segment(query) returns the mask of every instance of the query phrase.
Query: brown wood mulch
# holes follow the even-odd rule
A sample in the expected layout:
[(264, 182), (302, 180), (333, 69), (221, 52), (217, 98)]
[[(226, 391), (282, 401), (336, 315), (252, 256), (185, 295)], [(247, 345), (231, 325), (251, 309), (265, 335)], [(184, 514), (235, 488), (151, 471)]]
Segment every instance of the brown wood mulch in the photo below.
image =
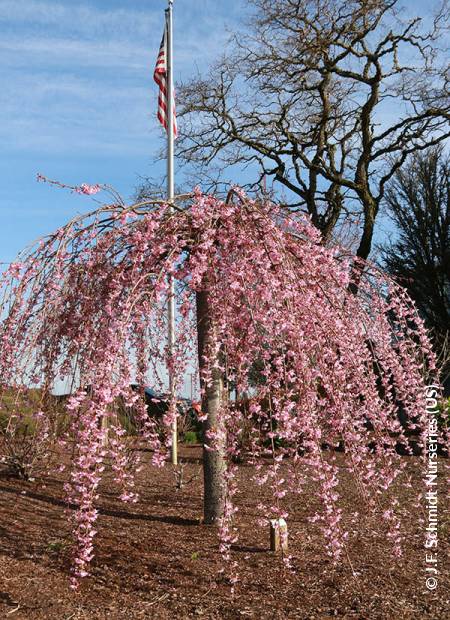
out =
[[(265, 620), (345, 618), (366, 619), (450, 619), (449, 588), (449, 515), (445, 511), (444, 498), (440, 498), (439, 582), (435, 592), (427, 591), (425, 585), (424, 525), (419, 522), (419, 510), (414, 507), (414, 491), (400, 484), (403, 531), (407, 538), (401, 560), (394, 560), (382, 523), (364, 518), (358, 527), (352, 524), (347, 557), (335, 568), (326, 555), (317, 526), (307, 522), (317, 502), (307, 487), (304, 494), (286, 498), (291, 512), (288, 522), (293, 571), (286, 570), (279, 559), (268, 551), (270, 529), (258, 525), (257, 505), (259, 501), (251, 479), (252, 467), (240, 465), (237, 522), (239, 541), (233, 547), (232, 556), (239, 564), (240, 579), (233, 596), (226, 579), (218, 574), (223, 565), (214, 528), (200, 524), (202, 483), (199, 446), (183, 446), (180, 453), (186, 462), (186, 478), (199, 475), (181, 490), (177, 491), (171, 465), (158, 471), (146, 465), (139, 474), (138, 483), (141, 498), (138, 504), (124, 505), (117, 501), (117, 490), (107, 477), (101, 488), (100, 511), (92, 576), (84, 581), (78, 593), (69, 590), (70, 531), (64, 513), (63, 480), (55, 477), (27, 482), (0, 476), (0, 617), (13, 620), (130, 620), (142, 618), (167, 619), (258, 619)], [(356, 510), (365, 511), (350, 479), (341, 488), (346, 515)], [(417, 457), (406, 457), (414, 479), (413, 487), (424, 489), (423, 466)], [(345, 453), (337, 456), (345, 472)], [(444, 465), (441, 461), (441, 488), (444, 480)]]

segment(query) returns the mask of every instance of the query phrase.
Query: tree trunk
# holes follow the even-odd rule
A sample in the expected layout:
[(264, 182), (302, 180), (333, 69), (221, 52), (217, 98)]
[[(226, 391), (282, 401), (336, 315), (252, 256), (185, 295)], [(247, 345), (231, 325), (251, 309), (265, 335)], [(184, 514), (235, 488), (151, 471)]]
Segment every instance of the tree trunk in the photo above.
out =
[[(211, 385), (206, 387), (202, 402), (202, 411), (208, 414), (207, 420), (203, 422), (204, 445), (203, 450), (204, 496), (204, 524), (215, 524), (223, 513), (223, 478), (225, 470), (225, 441), (222, 432), (220, 441), (215, 440), (212, 448), (212, 441), (208, 436), (208, 430), (221, 430), (219, 417), (218, 413), (223, 399), (223, 375), (221, 371), (213, 368)], [(213, 329), (211, 318), (208, 291), (201, 291), (196, 294), (198, 350), (201, 386), (203, 389), (202, 371), (206, 365), (203, 356), (213, 341)]]
[(356, 259), (353, 264), (352, 271), (352, 281), (349, 287), (349, 291), (355, 295), (359, 292), (359, 287), (364, 268), (359, 261), (359, 259), (366, 261), (368, 258), (371, 250), (374, 227), (378, 208), (378, 206), (374, 199), (368, 194), (367, 194), (362, 197), (362, 201), (365, 205), (365, 218), (363, 231), (358, 249), (356, 253)]

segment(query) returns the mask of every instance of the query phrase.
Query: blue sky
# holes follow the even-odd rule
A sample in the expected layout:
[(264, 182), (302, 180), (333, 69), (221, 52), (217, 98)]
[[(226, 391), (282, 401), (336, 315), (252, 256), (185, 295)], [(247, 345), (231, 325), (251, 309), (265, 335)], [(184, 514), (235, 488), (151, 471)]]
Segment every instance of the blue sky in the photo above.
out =
[[(43, 234), (51, 231), (79, 212), (91, 210), (93, 203), (87, 197), (70, 194), (36, 182), (36, 173), (71, 184), (106, 183), (115, 187), (126, 200), (131, 199), (141, 176), (160, 177), (164, 172), (164, 163), (156, 160), (164, 143), (162, 130), (155, 117), (157, 92), (152, 76), (163, 27), (165, 0), (23, 0), (0, 0), (0, 142), (2, 146), (0, 153), (0, 263), (12, 261), (20, 249)], [(227, 27), (234, 31), (245, 15), (245, 0), (174, 0), (174, 38), (175, 80), (184, 80), (204, 69), (221, 53), (228, 37)], [(420, 0), (408, 0), (407, 11), (420, 11)], [(386, 235), (386, 222), (378, 222), (378, 235)]]
[[(70, 194), (36, 182), (36, 172), (70, 184), (91, 183), (107, 183), (113, 186), (127, 199), (131, 198), (141, 175), (160, 175), (165, 164), (156, 161), (163, 142), (163, 133), (155, 118), (157, 91), (152, 75), (163, 28), (165, 0), (93, 0), (85, 2), (38, 0), (0, 0), (0, 107), (1, 111), (0, 130), (0, 173), (2, 181), (0, 188), (0, 262), (10, 262), (24, 246), (41, 235), (51, 231), (76, 213), (91, 209), (94, 205), (87, 197)], [(242, 15), (242, 1), (233, 0), (222, 3), (212, 0), (174, 0), (174, 34), (175, 80), (184, 79), (202, 69), (221, 52), (228, 36), (226, 27), (234, 28)]]

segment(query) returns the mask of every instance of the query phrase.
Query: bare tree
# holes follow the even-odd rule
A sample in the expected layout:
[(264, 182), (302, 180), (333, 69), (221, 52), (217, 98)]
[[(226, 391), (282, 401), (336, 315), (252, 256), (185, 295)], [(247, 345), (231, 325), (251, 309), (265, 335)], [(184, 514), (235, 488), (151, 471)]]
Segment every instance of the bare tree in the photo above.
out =
[(178, 99), (181, 105), (181, 135), (178, 141), (178, 156), (205, 175), (215, 170), (221, 173), (229, 166), (256, 167), (253, 188), (260, 187), (263, 178), (272, 179), (275, 187), (286, 189), (288, 206), (308, 212), (326, 242), (337, 225), (349, 217), (359, 226), (356, 256), (365, 259), (370, 254), (375, 222), (387, 183), (404, 164), (410, 154), (443, 141), (449, 133), (448, 69), (441, 43), (448, 26), (448, 2), (437, 7), (433, 17), (404, 19), (397, 8), (398, 0), (247, 0), (253, 11), (247, 30), (232, 37), (230, 51), (213, 66), (208, 75), (178, 86)]

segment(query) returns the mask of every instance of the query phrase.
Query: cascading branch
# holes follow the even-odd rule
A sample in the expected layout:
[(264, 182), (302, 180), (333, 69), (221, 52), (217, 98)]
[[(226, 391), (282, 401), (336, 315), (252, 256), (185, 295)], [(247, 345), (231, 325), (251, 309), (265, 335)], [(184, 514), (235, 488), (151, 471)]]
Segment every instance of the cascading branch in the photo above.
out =
[[(222, 395), (217, 422), (205, 440), (211, 450), (224, 449), (226, 466), (223, 476), (223, 515), (218, 526), (222, 552), (229, 560), (235, 535), (233, 497), (238, 485), (236, 458), (243, 449), (242, 431), (249, 428), (246, 456), (254, 466), (255, 494), (259, 486), (272, 489), (273, 502), (258, 505), (264, 518), (288, 517), (289, 502), (296, 501), (307, 479), (313, 479), (321, 508), (310, 520), (319, 522), (329, 553), (338, 558), (347, 543), (339, 499), (340, 471), (331, 452), (325, 459), (323, 445), (343, 445), (355, 484), (373, 511), (385, 518), (395, 553), (402, 552), (396, 506), (383, 510), (379, 499), (404, 469), (396, 448), (400, 443), (408, 451), (407, 430), (416, 430), (423, 444), (426, 430), (425, 386), (437, 367), (427, 334), (407, 293), (374, 268), (365, 264), (357, 295), (350, 292), (351, 258), (321, 245), (318, 233), (306, 219), (270, 202), (252, 201), (236, 188), (227, 202), (197, 191), (175, 203), (173, 211), (162, 201), (106, 206), (59, 229), (21, 257), (2, 276), (0, 344), (1, 403), (12, 390), (39, 385), (43, 395), (39, 415), (52, 423), (43, 425), (47, 436), (51, 427), (71, 459), (66, 488), (68, 501), (78, 507), (71, 514), (76, 547), (73, 584), (87, 573), (93, 554), (98, 486), (106, 465), (111, 462), (123, 501), (137, 501), (133, 475), (138, 469), (139, 452), (132, 449), (113, 407), (119, 398), (135, 410), (137, 434), (153, 449), (153, 466), (163, 466), (170, 443), (170, 432), (160, 434), (149, 417), (142, 397), (130, 384), (146, 385), (150, 374), (157, 378), (168, 365), (178, 387), (197, 350), (196, 294), (207, 294), (211, 330), (199, 364), (204, 394), (218, 372), (241, 393), (252, 394), (246, 408)], [(72, 378), (74, 387), (67, 404), (68, 421), (62, 429), (44, 403), (56, 381)], [(167, 274), (175, 278), (177, 310), (176, 347), (170, 358), (166, 346)], [(163, 422), (168, 432), (177, 409), (173, 403)], [(99, 186), (71, 188), (85, 194), (97, 193)], [(208, 418), (208, 399), (204, 398), (200, 419)]]

